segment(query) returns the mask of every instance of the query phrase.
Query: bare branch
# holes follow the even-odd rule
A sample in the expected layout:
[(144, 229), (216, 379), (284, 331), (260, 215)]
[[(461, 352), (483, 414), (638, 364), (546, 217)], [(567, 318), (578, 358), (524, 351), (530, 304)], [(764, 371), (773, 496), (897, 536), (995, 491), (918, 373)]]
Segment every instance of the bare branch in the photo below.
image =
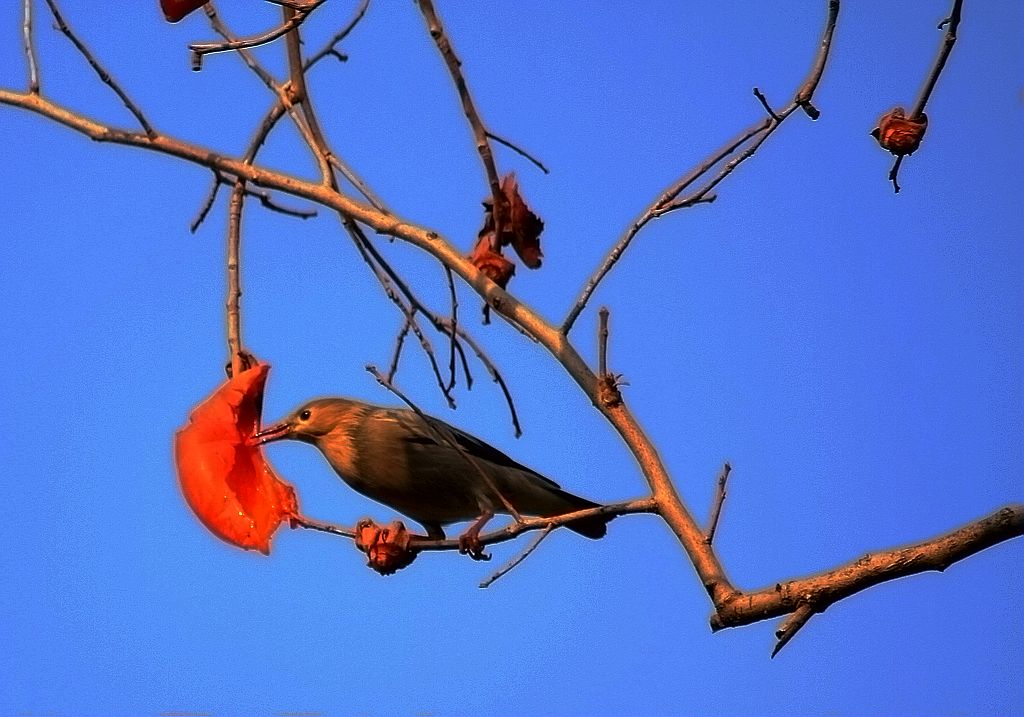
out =
[[(405, 317), (402, 337), (404, 342), (404, 333), (411, 330), (419, 340), (422, 349), (428, 359), (436, 381), (450, 408), (454, 409), (457, 405), (451, 391), (453, 385), (445, 383), (431, 343), (421, 329), (416, 319), (416, 308), (407, 305), (396, 292), (391, 278), (398, 275), (385, 262), (359, 227), (345, 219), (348, 229), (361, 256), (371, 269), (387, 296), (399, 309)], [(397, 363), (402, 344), (398, 343), (392, 363), (392, 369), (388, 375), (388, 384), (397, 372)]]
[(539, 533), (535, 537), (522, 552), (489, 577), (481, 582), (478, 587), (485, 589), (523, 562), (557, 526), (549, 525)]
[(782, 624), (776, 632), (777, 642), (771, 654), (772, 660), (782, 649), (809, 620), (815, 613), (814, 609), (808, 604), (801, 604)]
[(622, 403), (622, 395), (619, 389), (621, 382), (621, 376), (609, 372), (607, 368), (607, 346), (609, 335), (608, 323), (609, 319), (609, 310), (605, 307), (601, 307), (599, 314), (599, 329), (598, 338), (599, 347), (598, 391), (601, 404), (612, 409)]
[(355, 28), (365, 15), (370, 4), (370, 0), (362, 0), (350, 21), (326, 43), (322, 49), (311, 55), (304, 64), (304, 70), (307, 70), (315, 65), (324, 58), (328, 56), (332, 56), (336, 57), (343, 62), (348, 58), (334, 48), (345, 39)]
[(241, 294), (239, 249), (241, 233), (241, 219), (245, 190), (245, 180), (236, 179), (229, 205), (228, 243), (227, 254), (228, 294), (226, 306), (229, 355), (231, 364), (232, 376), (238, 376), (242, 370), (242, 357), (243, 345), (241, 339), (240, 300)]
[(410, 329), (410, 323), (408, 319), (404, 323), (396, 337), (395, 346), (393, 352), (392, 361), (387, 376), (388, 383), (393, 383), (398, 371), (402, 351), (405, 339)]
[(311, 2), (301, 4), (296, 3), (282, 4), (286, 11), (291, 13), (290, 17), (277, 27), (258, 35), (247, 38), (233, 39), (221, 42), (191, 43), (188, 48), (192, 51), (192, 70), (199, 71), (202, 67), (202, 62), (205, 55), (234, 50), (245, 50), (272, 42), (290, 31), (298, 28), (314, 10), (327, 0), (311, 0)]
[(74, 33), (64, 19), (57, 5), (55, 0), (45, 0), (54, 18), (58, 28), (72, 43), (96, 73), (100, 80), (109, 87), (121, 100), (125, 106), (135, 117), (149, 138), (155, 137), (156, 133), (141, 111), (113, 78), (99, 63), (85, 44)]
[[(926, 105), (947, 62), (957, 38), (957, 32), (961, 19), (963, 0), (955, 0), (949, 16), (939, 25), (939, 29), (946, 28), (946, 32), (932, 68), (925, 80), (919, 95), (909, 114), (910, 120), (917, 120), (922, 117)], [(898, 182), (899, 170), (906, 155), (897, 155), (887, 178), (892, 182), (894, 193), (899, 193), (901, 188)]]
[(500, 187), (500, 183), (490, 144), (488, 140), (489, 134), (476, 108), (461, 69), (461, 63), (453, 49), (431, 0), (416, 0), (427, 23), (429, 33), (435, 42), (456, 87), (464, 113), (471, 127), (476, 143), (476, 148), (483, 164), (493, 199), (493, 213), (495, 225), (493, 250), (497, 251), (506, 217), (507, 209), (507, 201)]
[(599, 323), (598, 346), (599, 349), (598, 376), (604, 376), (608, 374), (607, 367), (607, 344), (609, 336), (608, 322), (609, 318), (609, 310), (603, 305), (599, 311)]
[[(237, 53), (242, 60), (277, 97), (279, 103), (270, 109), (264, 118), (244, 158), (251, 163), (262, 146), (270, 132), (284, 113), (288, 113), (292, 119), (296, 128), (313, 153), (324, 182), (332, 175), (327, 154), (321, 150), (321, 144), (314, 129), (307, 124), (306, 118), (296, 110), (294, 103), (304, 97), (304, 84), (300, 81), (298, 85), (293, 83), (287, 89), (281, 86), (259, 63), (253, 54), (243, 47), (238, 49)], [(213, 29), (230, 43), (236, 40), (229, 29), (220, 19), (213, 4), (209, 3), (204, 8)], [(285, 14), (291, 11), (286, 9)]]
[[(808, 76), (791, 104), (781, 111), (772, 111), (764, 99), (760, 97), (770, 115), (741, 133), (699, 166), (678, 180), (641, 213), (611, 249), (600, 266), (588, 281), (560, 328), (567, 335), (599, 284), (615, 265), (638, 233), (651, 220), (675, 210), (713, 201), (711, 191), (744, 161), (753, 155), (761, 145), (795, 109), (802, 108), (816, 118), (817, 111), (810, 103), (822, 75), (830, 51), (840, 5), (839, 0), (829, 0), (827, 20), (820, 47)], [(718, 175), (697, 191), (680, 201), (675, 199), (687, 188), (751, 140), (754, 140), (743, 153), (724, 166)]]
[(213, 174), (213, 181), (205, 199), (198, 212), (195, 218), (190, 225), (190, 232), (194, 235), (207, 217), (213, 206), (220, 188), (223, 182), (223, 178), (215, 171)]
[[(510, 541), (527, 532), (558, 527), (574, 521), (597, 516), (611, 516), (618, 517), (631, 514), (649, 514), (657, 512), (656, 504), (651, 498), (645, 497), (628, 501), (589, 508), (557, 516), (541, 517), (523, 517), (518, 521), (479, 536), (480, 545), (486, 546)], [(356, 538), (354, 530), (301, 516), (291, 518), (294, 526), (316, 530), (352, 539)], [(457, 551), (460, 547), (458, 539), (433, 539), (422, 536), (413, 536), (409, 548), (418, 551)]]
[(40, 84), (37, 57), (33, 38), (32, 15), (32, 0), (23, 0), (23, 17), (22, 28), (24, 51), (26, 55), (29, 78), (29, 92), (33, 94), (38, 94), (40, 90)]
[(706, 541), (709, 545), (713, 542), (722, 509), (726, 496), (726, 485), (732, 469), (731, 465), (727, 460), (723, 465), (717, 479), (717, 488), (708, 528), (706, 535)]
[(449, 367), (450, 377), (448, 387), (449, 391), (456, 386), (456, 352), (458, 341), (458, 303), (456, 290), (452, 273), (450, 267), (444, 266), (443, 267), (449, 291), (451, 314), (451, 330), (448, 332), (449, 336)]
[(988, 516), (945, 534), (910, 546), (866, 555), (839, 568), (808, 577), (782, 582), (760, 591), (738, 593), (716, 605), (716, 611), (710, 621), (713, 630), (740, 626), (790, 613), (803, 606), (819, 614), (836, 602), (878, 584), (931, 570), (943, 571), (952, 564), (1007, 540), (1024, 535), (1024, 505), (1014, 504), (1003, 508)]
[(541, 170), (545, 175), (550, 173), (547, 167), (536, 158), (508, 140), (489, 131), (486, 131), (486, 136), (491, 139), (508, 148), (525, 158)]
[(766, 112), (775, 122), (781, 121), (779, 117), (771, 107), (763, 93), (755, 86), (752, 91), (756, 98), (760, 101)]
[(918, 117), (922, 114), (929, 99), (950, 55), (957, 38), (957, 33), (961, 18), (963, 0), (954, 0), (952, 9), (948, 18), (939, 24), (939, 29), (947, 28), (934, 64), (909, 115), (912, 119)]

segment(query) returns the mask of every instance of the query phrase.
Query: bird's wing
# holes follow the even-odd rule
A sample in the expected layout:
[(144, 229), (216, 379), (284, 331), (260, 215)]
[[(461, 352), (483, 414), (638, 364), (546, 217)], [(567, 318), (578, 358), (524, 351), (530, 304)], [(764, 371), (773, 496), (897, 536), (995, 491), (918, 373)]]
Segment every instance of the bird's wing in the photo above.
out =
[(560, 486), (552, 480), (517, 462), (496, 448), (476, 437), (441, 420), (428, 416), (424, 416), (430, 427), (423, 426), (423, 420), (414, 412), (410, 411), (405, 417), (407, 432), (406, 441), (442, 445), (436, 433), (453, 437), (458, 446), (470, 456), (484, 460), (499, 466), (516, 469), (532, 475), (547, 487), (556, 490), (561, 490)]

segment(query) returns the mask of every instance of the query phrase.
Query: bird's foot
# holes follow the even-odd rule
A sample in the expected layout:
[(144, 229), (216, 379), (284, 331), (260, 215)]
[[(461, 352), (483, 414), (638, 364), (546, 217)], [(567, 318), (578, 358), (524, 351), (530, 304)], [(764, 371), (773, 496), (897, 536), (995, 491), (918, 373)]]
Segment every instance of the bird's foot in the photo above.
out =
[(480, 541), (480, 531), (481, 525), (474, 522), (465, 533), (459, 536), (459, 553), (463, 555), (468, 555), (475, 560), (490, 560), (490, 554), (483, 551), (483, 545)]
[(459, 553), (469, 555), (473, 560), (484, 561), (490, 560), (491, 556), (484, 551), (484, 547), (479, 539), (479, 535), (483, 527), (494, 514), (490, 511), (486, 511), (458, 538), (459, 548)]
[(468, 530), (467, 533), (460, 536), (458, 540), (459, 544), (459, 553), (469, 555), (473, 560), (482, 561), (487, 561), (491, 559), (491, 555), (485, 552), (484, 547), (480, 542), (477, 535), (470, 536)]
[(367, 555), (368, 566), (382, 575), (390, 575), (412, 563), (418, 552), (409, 548), (411, 535), (401, 521), (395, 521), (386, 526), (379, 526), (369, 519), (362, 519), (356, 526), (355, 546)]

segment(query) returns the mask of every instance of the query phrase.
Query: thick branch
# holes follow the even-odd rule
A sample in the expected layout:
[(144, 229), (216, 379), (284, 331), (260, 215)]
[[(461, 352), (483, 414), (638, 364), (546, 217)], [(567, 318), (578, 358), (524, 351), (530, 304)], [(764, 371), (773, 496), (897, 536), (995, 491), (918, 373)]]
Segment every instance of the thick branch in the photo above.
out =
[(813, 576), (779, 583), (760, 591), (740, 594), (716, 606), (717, 610), (710, 621), (713, 630), (740, 626), (790, 613), (804, 605), (814, 613), (820, 613), (836, 602), (880, 583), (932, 570), (943, 571), (952, 564), (1007, 540), (1024, 535), (1024, 504), (1015, 504), (1003, 508), (990, 515), (948, 533), (911, 546), (866, 555), (842, 567)]

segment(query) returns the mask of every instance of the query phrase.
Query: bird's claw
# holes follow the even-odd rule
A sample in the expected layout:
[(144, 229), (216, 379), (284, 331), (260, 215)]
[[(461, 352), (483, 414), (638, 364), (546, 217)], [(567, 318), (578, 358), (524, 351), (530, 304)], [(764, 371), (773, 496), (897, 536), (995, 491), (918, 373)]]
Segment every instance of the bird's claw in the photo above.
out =
[(459, 548), (459, 553), (469, 555), (473, 560), (482, 561), (487, 561), (491, 559), (491, 555), (485, 552), (484, 547), (479, 540), (479, 531), (473, 531), (472, 528), (458, 538)]

